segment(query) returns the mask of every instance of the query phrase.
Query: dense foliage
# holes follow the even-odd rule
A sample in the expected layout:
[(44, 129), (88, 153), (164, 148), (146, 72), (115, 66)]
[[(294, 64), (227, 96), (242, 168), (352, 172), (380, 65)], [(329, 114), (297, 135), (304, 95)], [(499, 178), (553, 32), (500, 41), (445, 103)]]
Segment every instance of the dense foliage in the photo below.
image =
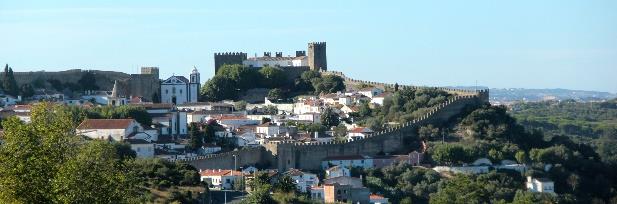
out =
[(515, 104), (512, 108), (512, 114), (524, 125), (528, 127), (541, 128), (547, 133), (554, 134), (561, 134), (573, 136), (597, 138), (605, 134), (611, 134), (617, 127), (617, 99), (604, 102), (577, 102), (572, 100), (560, 101), (551, 101), (541, 102), (521, 103)]
[(133, 183), (134, 179), (131, 173), (127, 171), (127, 164), (117, 152), (112, 144), (102, 141), (96, 141), (86, 142), (74, 135), (74, 127), (71, 113), (62, 107), (49, 104), (42, 104), (33, 107), (31, 123), (26, 124), (13, 117), (3, 121), (4, 133), (4, 143), (0, 148), (0, 200), (4, 203), (119, 203), (130, 202), (136, 198), (137, 188)]
[(364, 103), (360, 104), (359, 111), (351, 115), (355, 121), (374, 130), (381, 130), (384, 124), (391, 123), (389, 122), (402, 123), (407, 122), (425, 115), (433, 107), (444, 102), (453, 96), (445, 91), (433, 88), (416, 89), (406, 88), (393, 93), (391, 97), (386, 97), (382, 106), (370, 107), (368, 103)]
[(346, 89), (342, 77), (331, 75), (322, 76), (318, 71), (306, 71), (302, 73), (301, 77), (292, 82), (288, 80), (285, 72), (281, 68), (267, 66), (260, 69), (256, 69), (239, 65), (223, 65), (215, 75), (215, 76), (206, 82), (201, 89), (201, 95), (204, 100), (209, 101), (218, 101), (228, 99), (235, 99), (241, 94), (249, 89), (258, 88), (263, 88), (272, 89), (267, 96), (272, 100), (280, 100), (290, 96), (309, 93), (332, 93)]
[[(272, 178), (268, 177), (268, 174), (262, 172), (256, 174), (254, 178), (247, 184), (253, 190), (249, 195), (242, 203), (252, 204), (255, 203), (263, 204), (290, 203), (306, 204), (311, 203), (317, 203), (312, 201), (308, 196), (298, 192), (294, 181), (291, 177), (285, 175), (280, 177), (273, 182), (271, 180)], [(275, 183), (274, 185), (271, 183)]]
[[(614, 146), (610, 148), (605, 144), (616, 144), (611, 142), (617, 137), (603, 137), (606, 143), (600, 143), (603, 148), (596, 148), (589, 144), (577, 142), (566, 136), (558, 135), (545, 135), (539, 130), (529, 131), (517, 123), (515, 119), (507, 114), (504, 107), (494, 106), (486, 106), (475, 110), (466, 116), (446, 137), (447, 143), (431, 142), (429, 150), (430, 158), (434, 164), (443, 165), (460, 165), (471, 162), (479, 158), (488, 158), (494, 163), (498, 163), (503, 159), (513, 160), (526, 164), (530, 169), (526, 174), (536, 177), (547, 177), (555, 182), (555, 190), (559, 196), (554, 198), (546, 198), (522, 192), (516, 194), (516, 200), (511, 192), (505, 201), (509, 202), (519, 200), (555, 199), (561, 202), (577, 202), (588, 203), (602, 200), (607, 202), (617, 197), (617, 174), (614, 170), (615, 166)], [(470, 189), (473, 195), (485, 195), (483, 191), (474, 187), (486, 185), (474, 185), (471, 179), (461, 181), (454, 181), (443, 190), (443, 195), (457, 195), (455, 191), (459, 192), (463, 189)], [(446, 203), (459, 202), (453, 196), (444, 200), (437, 199), (431, 200), (440, 203)], [(456, 187), (448, 191), (451, 185)], [(449, 127), (438, 127), (444, 129)]]
[(119, 119), (130, 118), (134, 119), (138, 122), (143, 126), (148, 126), (152, 125), (152, 119), (151, 117), (144, 108), (139, 106), (124, 105), (116, 107), (110, 106), (105, 106), (90, 108), (84, 108), (76, 106), (71, 106), (67, 107), (68, 111), (72, 114), (72, 118), (74, 119), (74, 123), (77, 125), (85, 119)]

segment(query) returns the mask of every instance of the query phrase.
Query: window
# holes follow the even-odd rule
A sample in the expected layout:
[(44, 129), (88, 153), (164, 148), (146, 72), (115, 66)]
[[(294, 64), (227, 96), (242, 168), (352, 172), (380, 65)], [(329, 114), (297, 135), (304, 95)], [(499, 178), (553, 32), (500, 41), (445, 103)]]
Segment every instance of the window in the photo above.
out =
[(179, 93), (182, 94), (182, 89), (181, 90), (180, 88)]
[(167, 95), (169, 90), (167, 88), (166, 90), (165, 88), (165, 92)]
[(137, 147), (137, 152), (140, 152), (140, 147)]
[(176, 88), (174, 87), (172, 87), (172, 93), (175, 94), (176, 92)]

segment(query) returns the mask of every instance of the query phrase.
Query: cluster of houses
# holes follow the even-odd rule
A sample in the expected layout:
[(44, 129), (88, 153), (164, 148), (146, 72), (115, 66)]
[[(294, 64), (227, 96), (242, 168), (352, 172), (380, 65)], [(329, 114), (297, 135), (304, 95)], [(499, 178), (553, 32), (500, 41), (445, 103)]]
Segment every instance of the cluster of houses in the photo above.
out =
[(368, 188), (363, 185), (362, 178), (351, 177), (350, 168), (343, 166), (334, 166), (325, 170), (325, 177), (320, 179), (316, 173), (305, 172), (298, 169), (290, 169), (284, 172), (279, 172), (274, 169), (268, 169), (260, 171), (253, 167), (249, 167), (241, 171), (216, 169), (200, 170), (200, 180), (209, 184), (210, 188), (223, 190), (228, 189), (238, 189), (244, 187), (246, 191), (251, 192), (250, 185), (242, 185), (242, 183), (250, 182), (254, 178), (257, 173), (265, 173), (269, 178), (273, 185), (283, 176), (288, 176), (295, 184), (298, 192), (309, 194), (312, 200), (324, 203), (349, 203), (360, 203), (383, 204), (389, 203), (387, 198), (376, 194), (372, 194)]
[[(248, 104), (245, 110), (239, 111), (235, 108), (233, 101), (211, 102), (197, 102), (191, 83), (198, 79), (198, 73), (194, 69), (190, 80), (180, 76), (173, 76), (161, 83), (162, 100), (176, 103), (154, 103), (137, 96), (124, 97), (117, 81), (111, 91), (87, 91), (78, 98), (68, 98), (60, 93), (49, 93), (44, 90), (36, 90), (35, 96), (29, 98), (30, 104), (18, 97), (2, 96), (0, 103), (3, 107), (0, 111), (0, 118), (15, 116), (25, 122), (30, 122), (31, 104), (43, 100), (66, 105), (87, 108), (99, 106), (130, 106), (143, 107), (152, 119), (152, 124), (141, 124), (132, 118), (118, 119), (85, 119), (76, 129), (76, 133), (93, 139), (113, 140), (130, 144), (132, 149), (136, 151), (138, 157), (157, 157), (169, 159), (181, 159), (220, 152), (222, 148), (216, 144), (206, 144), (198, 151), (186, 151), (189, 124), (194, 123), (209, 124), (215, 121), (221, 128), (216, 131), (215, 135), (235, 142), (238, 147), (257, 146), (268, 143), (295, 142), (313, 143), (320, 142), (329, 142), (335, 140), (334, 131), (330, 130), (322, 134), (299, 130), (298, 126), (319, 123), (324, 109), (329, 107), (343, 118), (349, 117), (350, 113), (358, 111), (360, 103), (381, 104), (390, 93), (378, 88), (372, 87), (318, 96), (308, 96), (298, 97), (293, 103), (274, 103), (267, 99), (261, 104)], [(370, 128), (344, 123), (347, 128), (346, 140), (355, 140), (362, 139), (374, 132)]]

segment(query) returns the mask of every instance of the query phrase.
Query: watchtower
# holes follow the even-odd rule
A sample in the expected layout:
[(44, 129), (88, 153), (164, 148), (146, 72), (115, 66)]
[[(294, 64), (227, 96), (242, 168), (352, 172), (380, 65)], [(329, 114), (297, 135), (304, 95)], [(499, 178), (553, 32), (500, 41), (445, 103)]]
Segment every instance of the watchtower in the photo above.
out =
[(312, 42), (308, 44), (308, 64), (311, 70), (315, 70), (319, 71), (320, 70), (327, 71), (326, 42)]
[(247, 54), (242, 52), (226, 52), (224, 53), (216, 53), (214, 54), (215, 68), (215, 74), (216, 74), (221, 66), (227, 64), (229, 65), (238, 64), (242, 65), (243, 61), (247, 59)]

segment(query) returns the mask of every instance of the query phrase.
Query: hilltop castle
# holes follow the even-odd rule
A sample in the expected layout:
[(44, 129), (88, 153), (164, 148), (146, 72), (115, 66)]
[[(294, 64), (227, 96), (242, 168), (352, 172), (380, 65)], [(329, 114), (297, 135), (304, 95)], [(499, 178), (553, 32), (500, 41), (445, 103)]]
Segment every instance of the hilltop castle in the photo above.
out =
[(292, 73), (291, 75), (294, 76), (298, 73), (308, 70), (327, 71), (326, 42), (312, 42), (308, 44), (308, 56), (306, 51), (296, 51), (295, 56), (283, 56), (283, 52), (276, 52), (273, 57), (270, 52), (264, 52), (263, 57), (256, 57), (247, 58), (247, 53), (241, 52), (234, 52), (216, 53), (214, 54), (215, 68), (215, 74), (219, 69), (220, 67), (226, 64), (232, 65), (233, 64), (237, 64), (258, 69), (265, 66), (278, 67), (285, 71)]

